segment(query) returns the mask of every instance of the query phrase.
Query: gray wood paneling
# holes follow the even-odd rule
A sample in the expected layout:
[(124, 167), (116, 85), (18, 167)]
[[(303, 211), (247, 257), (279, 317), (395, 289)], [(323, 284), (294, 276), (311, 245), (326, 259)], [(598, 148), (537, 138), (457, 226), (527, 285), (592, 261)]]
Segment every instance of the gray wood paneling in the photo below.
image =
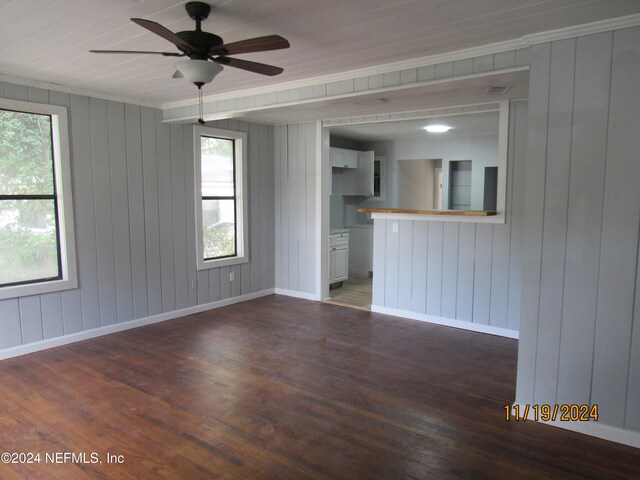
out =
[[(427, 301), (426, 297), (427, 289), (428, 246), (429, 223), (425, 222), (414, 222), (413, 229), (409, 270), (405, 270), (405, 278), (411, 272), (409, 285), (403, 285), (404, 289), (408, 290), (411, 298), (411, 304), (409, 310), (425, 314)], [(374, 263), (374, 270), (376, 277), (379, 271)]]
[(386, 255), (380, 252), (387, 252), (386, 240), (387, 220), (376, 220), (373, 236), (373, 249), (374, 253), (379, 253), (373, 255), (373, 271), (375, 272), (372, 290), (372, 305), (385, 305), (385, 289), (386, 283), (383, 279), (387, 277), (386, 268)]
[[(188, 227), (196, 224), (194, 203), (195, 187), (194, 176), (195, 172), (194, 143), (193, 132), (189, 125), (182, 127), (184, 164), (184, 192), (186, 215), (186, 254), (188, 281), (188, 305), (194, 305), (208, 302), (200, 302), (198, 297), (199, 285), (198, 281), (200, 277), (196, 265), (197, 261), (196, 242), (196, 236), (195, 229)], [(208, 278), (203, 276), (203, 282), (206, 278), (206, 291), (208, 291)]]
[(473, 322), (482, 324), (489, 325), (490, 321), (491, 284), (492, 268), (492, 253), (493, 231), (493, 225), (483, 224), (478, 224), (476, 227), (476, 233), (474, 267), (473, 317)]
[(443, 233), (442, 276), (441, 316), (445, 318), (453, 319), (457, 318), (456, 314), (457, 292), (458, 261), (459, 231), (460, 225), (456, 223), (445, 222), (443, 228)]
[(76, 289), (62, 292), (63, 329), (63, 333), (66, 335), (82, 331), (83, 326), (82, 321), (83, 321), (82, 312), (82, 303), (80, 290)]
[[(526, 166), (527, 198), (523, 260), (524, 273), (522, 323), (520, 338), (517, 401), (541, 403), (587, 403), (599, 405), (599, 424), (640, 431), (640, 271), (638, 267), (640, 219), (640, 164), (638, 160), (640, 141), (637, 131), (640, 103), (636, 92), (640, 79), (640, 28), (633, 27), (532, 48), (528, 153)], [(541, 267), (542, 288), (537, 290), (532, 283)], [(529, 235), (542, 235), (542, 242), (533, 242)], [(541, 92), (551, 92), (545, 101)], [(530, 201), (537, 202), (538, 208), (531, 208)]]
[(109, 129), (107, 101), (91, 98), (90, 103), (91, 155), (93, 170), (94, 202), (96, 229), (97, 267), (99, 290), (100, 325), (104, 326), (117, 323), (115, 272), (114, 259), (113, 226), (111, 184), (110, 185), (111, 172), (109, 152)]
[[(315, 150), (316, 138), (315, 123), (302, 123), (275, 127), (275, 195), (274, 199), (275, 211), (275, 252), (276, 287), (306, 293), (316, 293), (316, 276), (315, 249), (317, 236), (315, 223), (316, 201), (316, 155)], [(261, 227), (269, 228), (263, 223)]]
[(156, 116), (156, 111), (148, 108), (141, 108), (141, 115), (143, 185), (145, 225), (145, 243), (148, 307), (150, 316), (163, 312), (162, 299), (162, 290), (159, 217), (159, 192), (157, 151)]
[(162, 311), (170, 311), (175, 309), (176, 299), (174, 248), (174, 228), (172, 188), (171, 145), (171, 126), (160, 123), (161, 115), (157, 110), (156, 115), (157, 162), (158, 180), (158, 202), (160, 242), (160, 272), (162, 291)]
[(536, 398), (555, 398), (557, 391), (557, 373), (560, 347), (559, 343), (562, 312), (567, 223), (568, 188), (570, 169), (571, 140), (575, 59), (575, 39), (552, 43), (550, 51), (550, 81), (553, 86), (549, 94), (547, 153), (550, 160), (547, 165), (545, 184), (545, 199), (543, 221), (545, 226), (542, 241), (542, 249), (538, 346), (536, 364), (542, 367), (535, 370)]
[[(408, 232), (402, 225), (407, 221), (392, 220), (385, 223), (386, 231), (386, 251), (384, 252), (385, 262), (385, 276), (383, 280), (385, 284), (385, 289), (384, 306), (391, 308), (398, 308), (398, 301), (400, 276), (399, 261), (399, 249), (400, 243), (399, 236)], [(397, 230), (394, 233), (394, 224)], [(407, 272), (402, 272), (405, 277)], [(376, 276), (374, 271), (374, 278)]]
[(43, 338), (47, 339), (57, 337), (64, 335), (64, 328), (62, 304), (62, 297), (60, 292), (54, 292), (56, 293), (45, 294), (41, 295), (40, 299), (42, 316)]
[(91, 132), (89, 120), (90, 113), (89, 98), (72, 95), (70, 109), (72, 162), (77, 264), (81, 301), (82, 323), (82, 330), (92, 329), (100, 326), (100, 307), (97, 265), (96, 232), (93, 184), (93, 168), (91, 158)]
[(513, 133), (509, 139), (510, 146), (509, 169), (512, 174), (511, 179), (512, 186), (510, 199), (509, 220), (511, 228), (510, 237), (509, 287), (508, 302), (508, 314), (507, 325), (509, 329), (519, 330), (520, 326), (522, 287), (522, 255), (523, 233), (524, 194), (525, 186), (525, 160), (527, 152), (527, 129), (528, 107), (527, 102), (516, 102), (510, 110), (510, 129)]
[(422, 269), (424, 271), (426, 264), (418, 265), (414, 265), (412, 248), (413, 244), (413, 222), (405, 221), (399, 222), (399, 233), (397, 234), (399, 243), (398, 267), (399, 271), (398, 281), (397, 308), (402, 309), (410, 309), (412, 302), (412, 272), (414, 268), (418, 270)]
[(171, 148), (170, 152), (171, 174), (172, 210), (173, 220), (172, 224), (173, 234), (174, 276), (176, 300), (175, 309), (181, 309), (189, 306), (189, 285), (187, 269), (186, 201), (185, 188), (185, 161), (183, 139), (184, 141), (183, 126), (173, 125), (170, 128), (170, 138)]
[(19, 304), (17, 299), (0, 300), (0, 331), (2, 331), (2, 335), (0, 335), (0, 348), (7, 348), (22, 344), (22, 337), (20, 317)]
[(136, 106), (125, 104), (125, 131), (126, 137), (125, 142), (127, 171), (126, 175), (129, 219), (129, 227), (131, 242), (130, 254), (131, 260), (132, 293), (133, 303), (133, 318), (141, 318), (148, 315), (148, 296), (146, 256), (145, 251), (145, 223), (144, 200), (144, 186), (142, 152), (141, 110)]
[(475, 250), (476, 228), (476, 224), (460, 224), (458, 255), (458, 281), (457, 288), (456, 319), (471, 322), (473, 321), (473, 304), (474, 290), (475, 268)]
[(426, 297), (426, 312), (428, 315), (441, 316), (442, 284), (442, 272), (444, 267), (443, 260), (443, 239), (444, 233), (443, 226), (443, 222), (429, 222), (428, 226), (427, 259), (427, 274)]
[(131, 244), (127, 174), (127, 169), (124, 104), (109, 101), (108, 106), (109, 152), (111, 171), (111, 183), (112, 207), (114, 264), (117, 310), (117, 322), (125, 322), (134, 318), (133, 311), (133, 303), (131, 257)]
[[(236, 121), (218, 122), (217, 126), (255, 132), (249, 135), (249, 178), (254, 177), (249, 193), (250, 218), (258, 218), (259, 225), (250, 237), (252, 248), (251, 263), (220, 272), (218, 268), (200, 272), (196, 271), (193, 141), (192, 125), (170, 126), (161, 123), (161, 113), (153, 109), (33, 88), (0, 83), (0, 96), (67, 106), (69, 110), (72, 182), (79, 289), (0, 301), (0, 348), (7, 348), (139, 318), (273, 287), (274, 282), (273, 175), (273, 127)], [(229, 282), (229, 273), (233, 270), (237, 278)]]
[(34, 296), (23, 297), (19, 299), (19, 310), (22, 329), (22, 338), (24, 343), (30, 343), (44, 339), (42, 319), (40, 296), (36, 295)]
[(629, 260), (637, 257), (640, 210), (640, 139), (637, 116), (640, 111), (640, 97), (637, 91), (640, 84), (640, 65), (638, 56), (631, 53), (640, 43), (640, 28), (617, 31), (614, 39), (608, 126), (602, 233), (600, 256), (591, 402), (608, 406), (601, 414), (601, 419), (605, 424), (624, 427), (631, 348), (629, 340), (632, 336), (637, 263)]
[[(374, 266), (373, 305), (408, 310), (420, 314), (459, 320), (518, 331), (520, 315), (521, 260), (512, 256), (521, 252), (524, 177), (527, 131), (527, 102), (513, 102), (510, 106), (509, 130), (507, 208), (505, 224), (479, 224), (462, 222), (377, 220), (374, 227)], [(399, 233), (393, 233), (393, 223), (398, 223)]]
[(544, 201), (547, 156), (546, 147), (547, 143), (550, 66), (550, 44), (542, 44), (529, 48), (531, 64), (529, 98), (529, 109), (526, 166), (526, 182), (524, 190), (523, 260), (521, 315), (529, 320), (520, 324), (520, 337), (528, 340), (519, 342), (517, 382), (517, 401), (524, 403), (532, 403), (534, 394), (535, 354), (537, 347), (538, 320), (541, 267), (540, 263), (542, 244)]
[[(590, 403), (595, 324), (601, 238), (604, 176), (607, 138), (608, 108), (611, 65), (612, 32), (578, 38), (576, 49), (576, 65), (574, 93), (573, 128), (571, 143), (571, 170), (569, 182), (567, 244), (559, 370), (558, 377), (558, 403)], [(593, 112), (603, 112), (599, 116)]]

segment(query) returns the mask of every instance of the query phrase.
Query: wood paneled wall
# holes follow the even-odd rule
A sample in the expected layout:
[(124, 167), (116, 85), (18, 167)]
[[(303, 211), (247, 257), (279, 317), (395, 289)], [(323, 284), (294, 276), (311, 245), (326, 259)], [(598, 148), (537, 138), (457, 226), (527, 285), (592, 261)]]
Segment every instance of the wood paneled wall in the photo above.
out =
[[(519, 327), (521, 288), (521, 254), (524, 177), (527, 131), (527, 102), (514, 102), (510, 104), (506, 215), (506, 224), (484, 224), (411, 220), (376, 220), (374, 228), (374, 284), (373, 305), (383, 307), (517, 331)], [(398, 223), (398, 233), (392, 231), (392, 223)]]
[[(249, 132), (249, 200), (250, 264), (197, 272), (196, 268), (194, 196), (193, 131), (192, 125), (169, 125), (161, 122), (161, 112), (154, 109), (0, 82), (0, 97), (67, 106), (69, 111), (79, 289), (0, 301), (0, 348), (8, 348), (119, 323), (272, 288), (274, 284), (273, 127), (231, 120), (216, 122), (211, 126)], [(229, 282), (229, 272), (235, 270), (235, 281)]]
[(640, 271), (638, 267), (640, 214), (640, 95), (640, 27), (626, 29), (533, 46), (531, 50), (530, 113), (526, 177), (527, 181), (523, 262), (523, 304), (518, 369), (517, 402), (522, 403), (583, 403), (599, 405), (600, 419), (597, 423), (640, 432)]
[(276, 288), (311, 295), (316, 293), (316, 243), (318, 235), (316, 224), (316, 182), (317, 178), (316, 167), (316, 122), (275, 126), (275, 227), (276, 235), (275, 256), (276, 260), (275, 273)]

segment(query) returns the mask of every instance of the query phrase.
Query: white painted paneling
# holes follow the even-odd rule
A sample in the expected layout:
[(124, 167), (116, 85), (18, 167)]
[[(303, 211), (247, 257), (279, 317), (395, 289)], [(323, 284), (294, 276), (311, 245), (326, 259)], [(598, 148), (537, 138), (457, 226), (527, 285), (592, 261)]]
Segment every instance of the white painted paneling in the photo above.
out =
[(532, 49), (528, 154), (526, 158), (527, 207), (524, 213), (525, 224), (522, 326), (520, 335), (517, 403), (579, 403), (598, 404), (600, 415), (598, 425), (640, 432), (639, 347), (638, 260), (640, 256), (638, 247), (640, 206), (637, 126), (640, 107), (635, 91), (640, 80), (640, 28), (634, 28), (581, 37), (573, 41), (561, 41)]
[[(274, 287), (272, 252), (274, 241), (274, 213), (270, 205), (261, 205), (261, 195), (268, 201), (273, 201), (273, 127), (239, 122), (216, 125), (251, 131), (248, 139), (250, 156), (248, 173), (254, 180), (249, 187), (249, 215), (260, 216), (260, 228), (251, 233), (252, 254), (248, 270), (234, 269), (236, 280), (229, 282), (229, 268), (221, 274), (217, 268), (198, 275), (195, 258), (195, 220), (193, 190), (193, 130), (191, 125), (169, 126), (160, 122), (160, 112), (149, 108), (44, 90), (0, 83), (0, 95), (16, 99), (28, 99), (68, 106), (71, 126), (71, 149), (79, 288), (58, 293), (4, 300), (0, 304), (0, 349), (8, 348), (90, 330), (101, 326), (141, 319), (151, 315), (171, 312), (178, 303), (186, 308), (245, 293), (253, 293)], [(249, 271), (261, 274), (259, 281), (253, 281)]]

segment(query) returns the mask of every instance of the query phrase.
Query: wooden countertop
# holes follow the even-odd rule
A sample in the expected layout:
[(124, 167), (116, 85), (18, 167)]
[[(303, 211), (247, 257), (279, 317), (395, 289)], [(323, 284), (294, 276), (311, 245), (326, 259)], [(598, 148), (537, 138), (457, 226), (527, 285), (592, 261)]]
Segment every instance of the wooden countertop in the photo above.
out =
[(356, 212), (363, 213), (377, 213), (400, 214), (414, 214), (431, 215), (454, 216), (473, 216), (478, 217), (495, 216), (497, 212), (493, 211), (463, 210), (420, 210), (408, 209), (386, 208), (359, 208)]

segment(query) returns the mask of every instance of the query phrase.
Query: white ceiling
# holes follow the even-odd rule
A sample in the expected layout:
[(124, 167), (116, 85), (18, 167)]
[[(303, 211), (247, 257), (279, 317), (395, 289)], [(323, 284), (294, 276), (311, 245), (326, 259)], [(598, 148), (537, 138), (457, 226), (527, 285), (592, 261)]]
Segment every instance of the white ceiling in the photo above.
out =
[[(331, 134), (343, 138), (358, 141), (377, 141), (404, 140), (426, 138), (430, 136), (437, 137), (466, 137), (475, 136), (498, 135), (499, 125), (499, 111), (490, 111), (489, 112), (469, 113), (446, 116), (436, 116), (427, 118), (399, 121), (339, 126), (331, 128)], [(444, 133), (427, 133), (423, 127), (434, 124), (443, 124), (451, 127), (451, 131)]]
[[(277, 77), (266, 77), (227, 67), (206, 89), (205, 95), (255, 87), (262, 87), (441, 53), (517, 38), (529, 34), (640, 12), (640, 1), (635, 0), (216, 0), (208, 1), (214, 7), (211, 16), (203, 24), (203, 29), (220, 35), (228, 42), (270, 34), (280, 34), (290, 41), (291, 49), (243, 55), (238, 57), (285, 67), (285, 72)], [(89, 54), (90, 49), (140, 49), (173, 51), (172, 44), (129, 21), (130, 17), (141, 17), (161, 23), (173, 31), (190, 30), (194, 25), (182, 7), (185, 1), (169, 0), (0, 0), (0, 73), (6, 79), (19, 78), (59, 84), (156, 105), (194, 98), (194, 87), (183, 80), (172, 80), (175, 59), (169, 57)]]

